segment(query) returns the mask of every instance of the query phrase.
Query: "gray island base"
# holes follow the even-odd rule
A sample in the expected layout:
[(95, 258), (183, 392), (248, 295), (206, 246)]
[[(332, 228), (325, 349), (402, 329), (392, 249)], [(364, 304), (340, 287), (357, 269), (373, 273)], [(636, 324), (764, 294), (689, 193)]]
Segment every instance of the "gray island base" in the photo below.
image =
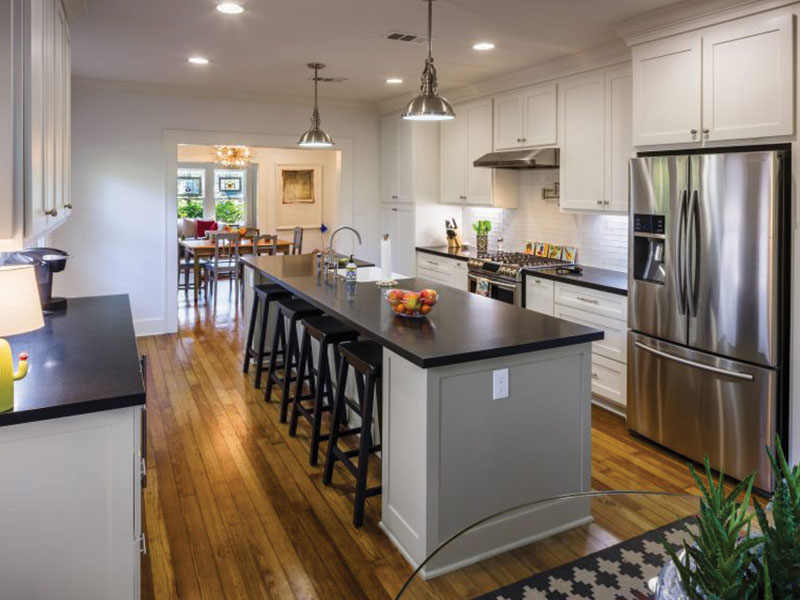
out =
[[(310, 256), (245, 257), (253, 275), (246, 278), (248, 289), (254, 284), (277, 283), (384, 346), (383, 394), (382, 511), (380, 526), (410, 563), (416, 567), (445, 541), (469, 525), (498, 512), (522, 506), (459, 537), (423, 568), (422, 577), (430, 578), (591, 521), (588, 502), (546, 502), (525, 506), (557, 495), (590, 491), (590, 420), (591, 342), (603, 338), (600, 332), (421, 279), (401, 280), (399, 287), (417, 290), (432, 286), (440, 291), (440, 301), (427, 319), (415, 320), (394, 316), (374, 282), (362, 281), (354, 287), (316, 273)], [(508, 368), (508, 396), (494, 401), (494, 372)]]

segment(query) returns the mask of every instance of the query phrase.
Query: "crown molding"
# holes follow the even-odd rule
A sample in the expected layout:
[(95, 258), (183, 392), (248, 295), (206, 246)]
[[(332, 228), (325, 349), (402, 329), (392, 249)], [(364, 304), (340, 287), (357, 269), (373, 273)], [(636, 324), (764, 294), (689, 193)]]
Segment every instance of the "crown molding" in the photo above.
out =
[(701, 2), (694, 0), (685, 0), (680, 3), (664, 7), (619, 23), (615, 27), (615, 32), (631, 46), (719, 24), (736, 19), (792, 5), (798, 4), (798, 0), (708, 0)]
[[(441, 91), (452, 104), (476, 99), (556, 79), (627, 62), (631, 60), (630, 50), (620, 39), (608, 44), (576, 54), (568, 56), (482, 81), (477, 83)], [(379, 111), (383, 116), (400, 111), (410, 99), (409, 94), (397, 96), (379, 102)]]
[[(76, 77), (72, 79), (72, 85), (76, 88), (108, 90), (121, 92), (142, 93), (154, 95), (187, 97), (207, 99), (213, 99), (295, 106), (299, 104), (308, 104), (310, 109), (313, 102), (310, 96), (270, 94), (230, 91), (210, 88), (164, 84), (157, 84)], [(378, 107), (377, 102), (369, 102), (347, 99), (327, 97), (321, 105), (321, 109), (331, 108), (348, 109), (367, 111), (377, 115)]]
[(68, 21), (72, 22), (76, 19), (88, 15), (88, 0), (62, 0), (63, 5)]

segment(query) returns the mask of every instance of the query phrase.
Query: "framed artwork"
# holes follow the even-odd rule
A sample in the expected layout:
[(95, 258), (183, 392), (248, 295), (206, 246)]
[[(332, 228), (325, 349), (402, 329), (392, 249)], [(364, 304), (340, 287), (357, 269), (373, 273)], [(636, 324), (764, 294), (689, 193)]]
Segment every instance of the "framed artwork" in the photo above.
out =
[(572, 246), (562, 246), (561, 259), (570, 262), (574, 262), (576, 258), (577, 248)]
[(546, 258), (548, 256), (548, 252), (549, 244), (545, 242), (535, 242), (534, 247), (534, 255), (538, 257)]
[(222, 192), (242, 192), (242, 177), (219, 177), (218, 182), (219, 190)]
[(177, 192), (178, 196), (199, 197), (202, 195), (202, 178), (198, 176), (179, 176), (177, 179)]
[(322, 165), (276, 165), (276, 223), (277, 229), (291, 229), (298, 226), (306, 228), (317, 228), (321, 226), (322, 220)]
[(548, 258), (560, 259), (562, 254), (562, 246), (555, 244), (550, 244), (548, 250)]

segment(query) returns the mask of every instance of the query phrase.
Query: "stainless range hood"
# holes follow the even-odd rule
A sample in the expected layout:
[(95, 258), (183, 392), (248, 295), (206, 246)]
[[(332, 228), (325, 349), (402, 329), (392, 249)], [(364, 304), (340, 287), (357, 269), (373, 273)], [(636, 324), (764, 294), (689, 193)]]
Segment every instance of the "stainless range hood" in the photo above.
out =
[(486, 154), (474, 161), (473, 166), (480, 167), (508, 169), (559, 169), (559, 148), (541, 148), (515, 151), (494, 152)]

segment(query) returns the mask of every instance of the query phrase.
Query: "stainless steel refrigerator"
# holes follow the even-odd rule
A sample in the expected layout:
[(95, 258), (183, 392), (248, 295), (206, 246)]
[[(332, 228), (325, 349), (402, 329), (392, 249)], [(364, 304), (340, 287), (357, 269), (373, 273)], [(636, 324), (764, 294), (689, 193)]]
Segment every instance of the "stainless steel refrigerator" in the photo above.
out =
[(765, 446), (773, 447), (777, 431), (786, 443), (786, 412), (789, 328), (788, 303), (788, 150), (774, 150), (697, 154), (646, 156), (630, 160), (630, 175), (628, 428), (682, 455), (701, 462), (707, 455), (713, 467), (739, 479), (758, 469), (757, 487), (770, 492), (773, 486)]

